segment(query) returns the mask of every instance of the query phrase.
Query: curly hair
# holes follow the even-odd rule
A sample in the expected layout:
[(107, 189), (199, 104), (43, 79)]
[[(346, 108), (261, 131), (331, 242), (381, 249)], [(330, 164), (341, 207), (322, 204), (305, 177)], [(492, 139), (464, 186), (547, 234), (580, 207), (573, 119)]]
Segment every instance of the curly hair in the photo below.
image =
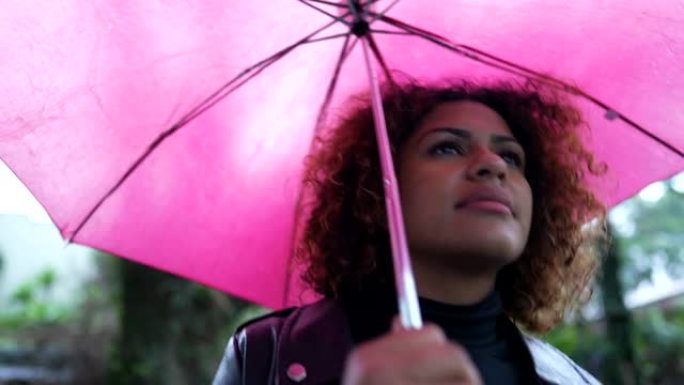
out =
[[(512, 320), (531, 332), (542, 332), (550, 329), (580, 300), (585, 297), (598, 264), (597, 238), (603, 235), (606, 209), (586, 184), (586, 174), (600, 175), (606, 170), (581, 143), (580, 130), (586, 126), (579, 111), (560, 94), (529, 82), (525, 84), (502, 82), (487, 86), (464, 82), (426, 86), (413, 81), (400, 85), (395, 83), (383, 86), (383, 101), (389, 138), (395, 163), (402, 144), (409, 138), (425, 116), (441, 103), (466, 100), (482, 103), (497, 112), (506, 122), (526, 153), (527, 162), (525, 174), (531, 187), (534, 202), (530, 234), (522, 256), (499, 272), (497, 282), (505, 311)], [(309, 215), (303, 226), (296, 255), (306, 266), (302, 279), (317, 292), (327, 297), (338, 297), (358, 291), (371, 282), (393, 282), (389, 238), (383, 194), (383, 188), (372, 113), (368, 95), (361, 95), (350, 100), (348, 112), (335, 126), (319, 135), (313, 153), (308, 157), (304, 177), (304, 192), (313, 199)], [(598, 219), (598, 226), (586, 226), (589, 219)]]

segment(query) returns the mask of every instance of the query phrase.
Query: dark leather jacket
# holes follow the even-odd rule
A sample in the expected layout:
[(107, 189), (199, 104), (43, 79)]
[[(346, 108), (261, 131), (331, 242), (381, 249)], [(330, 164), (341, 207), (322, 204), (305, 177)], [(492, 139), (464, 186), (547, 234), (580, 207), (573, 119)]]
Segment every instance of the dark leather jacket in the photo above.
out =
[[(212, 385), (279, 385), (300, 383), (313, 385), (338, 384), (344, 368), (345, 358), (352, 348), (352, 339), (343, 309), (337, 301), (328, 299), (314, 304), (273, 313), (242, 326), (230, 340)], [(541, 340), (522, 334), (524, 340), (534, 361), (536, 372), (545, 385), (595, 385), (600, 383), (561, 352)]]

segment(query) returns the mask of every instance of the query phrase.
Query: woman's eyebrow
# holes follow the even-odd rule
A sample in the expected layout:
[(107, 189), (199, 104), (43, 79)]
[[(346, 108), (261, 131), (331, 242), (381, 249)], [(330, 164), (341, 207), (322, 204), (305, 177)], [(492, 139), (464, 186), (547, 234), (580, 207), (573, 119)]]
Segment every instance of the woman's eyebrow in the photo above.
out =
[(520, 144), (516, 138), (512, 136), (506, 135), (501, 135), (495, 134), (491, 136), (491, 139), (492, 143), (499, 143), (512, 142), (516, 144)]
[(445, 127), (436, 127), (438, 128), (431, 129), (427, 131), (421, 136), (421, 140), (427, 136), (434, 133), (448, 133), (452, 135), (460, 137), (464, 139), (471, 139), (472, 135), (470, 131), (461, 128)]
[[(438, 128), (431, 129), (427, 131), (421, 135), (420, 140), (424, 139), (428, 135), (436, 133), (447, 133), (468, 140), (472, 139), (473, 135), (469, 130), (461, 128), (451, 127), (436, 127)], [(519, 141), (514, 137), (509, 135), (491, 134), (491, 143), (506, 143), (508, 142), (513, 143), (520, 145)]]

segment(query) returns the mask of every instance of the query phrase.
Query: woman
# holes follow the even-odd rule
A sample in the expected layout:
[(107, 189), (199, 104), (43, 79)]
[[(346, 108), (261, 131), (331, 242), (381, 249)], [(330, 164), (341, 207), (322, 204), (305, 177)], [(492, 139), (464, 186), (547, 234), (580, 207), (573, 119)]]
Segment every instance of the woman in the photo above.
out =
[(580, 113), (558, 94), (530, 85), (501, 84), (485, 87), (464, 83), (430, 88), (413, 83), (385, 88), (384, 108), (396, 166), (408, 242), (423, 315), (428, 326), (420, 330), (404, 330), (397, 325), (389, 242), (371, 109), (366, 98), (357, 99), (349, 114), (332, 130), (324, 134), (308, 162), (305, 181), (314, 202), (297, 254), (307, 267), (303, 279), (325, 298), (318, 303), (275, 313), (240, 328), (229, 344), (214, 384), (271, 384), (292, 381), (313, 384), (593, 384), (598, 382), (554, 348), (518, 330), (535, 333), (549, 331), (586, 292), (598, 261), (591, 245), (602, 235), (602, 226), (584, 226), (589, 219), (598, 218), (601, 224), (606, 210), (585, 184), (585, 175), (602, 173), (579, 139), (583, 125)]

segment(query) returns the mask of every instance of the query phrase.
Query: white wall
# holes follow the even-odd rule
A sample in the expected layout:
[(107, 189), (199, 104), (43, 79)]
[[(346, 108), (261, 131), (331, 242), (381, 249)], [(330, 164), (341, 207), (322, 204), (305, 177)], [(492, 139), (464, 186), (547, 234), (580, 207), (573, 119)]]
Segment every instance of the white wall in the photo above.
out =
[(95, 268), (92, 251), (85, 247), (77, 245), (66, 245), (56, 228), (52, 224), (36, 223), (25, 216), (13, 215), (0, 215), (0, 252), (3, 256), (4, 266), (0, 275), (0, 313), (7, 304), (9, 298), (19, 285), (34, 277), (40, 272), (47, 268), (52, 268), (57, 275), (52, 297), (56, 302), (68, 304), (76, 302), (79, 297), (82, 283), (95, 273)]
[(82, 283), (96, 272), (92, 252), (86, 247), (75, 245), (67, 245), (62, 239), (57, 229), (51, 222), (46, 212), (29, 191), (6, 165), (0, 160), (0, 252), (4, 260), (4, 267), (0, 273), (0, 313), (9, 298), (19, 285), (34, 277), (46, 268), (52, 268), (58, 274), (53, 292), (55, 301), (66, 303), (72, 303), (78, 298)]

